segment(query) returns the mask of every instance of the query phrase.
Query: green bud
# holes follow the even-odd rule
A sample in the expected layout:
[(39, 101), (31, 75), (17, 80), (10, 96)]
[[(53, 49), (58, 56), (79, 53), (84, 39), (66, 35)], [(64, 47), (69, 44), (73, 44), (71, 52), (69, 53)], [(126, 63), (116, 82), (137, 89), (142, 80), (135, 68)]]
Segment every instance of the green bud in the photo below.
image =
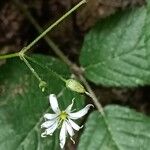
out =
[(39, 84), (39, 88), (43, 91), (41, 92), (44, 92), (46, 87), (47, 87), (47, 83), (45, 81), (41, 81)]
[(81, 85), (82, 84), (77, 81), (73, 79), (68, 79), (66, 82), (66, 87), (73, 91), (80, 93), (85, 93), (86, 92), (85, 88)]

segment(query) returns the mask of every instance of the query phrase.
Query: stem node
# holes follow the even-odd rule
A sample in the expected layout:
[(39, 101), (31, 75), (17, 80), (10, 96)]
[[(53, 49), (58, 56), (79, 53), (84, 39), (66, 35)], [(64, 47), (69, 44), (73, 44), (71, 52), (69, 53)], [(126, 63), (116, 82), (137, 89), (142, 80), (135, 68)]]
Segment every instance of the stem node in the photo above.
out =
[(22, 49), (18, 54), (20, 59), (23, 60), (24, 60), (24, 53)]

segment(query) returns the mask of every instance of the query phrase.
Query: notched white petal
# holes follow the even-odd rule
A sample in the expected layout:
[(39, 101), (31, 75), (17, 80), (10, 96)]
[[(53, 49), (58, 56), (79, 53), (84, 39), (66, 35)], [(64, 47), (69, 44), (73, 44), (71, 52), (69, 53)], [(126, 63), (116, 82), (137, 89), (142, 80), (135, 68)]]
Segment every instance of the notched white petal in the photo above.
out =
[(44, 122), (41, 126), (41, 128), (48, 128), (52, 126), (56, 121), (57, 120), (51, 120), (53, 121), (48, 121)]
[(45, 119), (50, 120), (56, 119), (58, 115), (56, 114), (54, 114), (46, 113), (44, 116)]
[(68, 113), (70, 113), (72, 108), (74, 104), (74, 99), (76, 98), (73, 98), (72, 101), (72, 103), (67, 107), (65, 111)]
[(51, 127), (46, 129), (46, 134), (48, 135), (52, 135), (57, 128), (58, 126), (58, 122), (55, 122)]
[(71, 125), (68, 121), (65, 121), (67, 131), (72, 138), (74, 135), (75, 134)]
[(63, 149), (66, 141), (66, 137), (67, 131), (65, 121), (64, 121), (62, 125), (62, 127), (60, 131), (60, 138), (59, 136), (60, 141), (60, 145), (61, 149)]
[(82, 128), (84, 127), (82, 125), (80, 128), (80, 126), (75, 123), (75, 122), (70, 119), (68, 120), (70, 125), (74, 130), (78, 131)]
[(41, 135), (41, 137), (46, 137), (48, 135), (52, 135), (55, 130), (57, 129), (58, 125), (58, 120), (53, 120), (55, 121), (48, 121), (44, 122), (41, 126), (41, 128), (46, 128), (46, 129)]
[(91, 107), (95, 107), (91, 104), (88, 104), (88, 105), (79, 111), (74, 113), (69, 113), (69, 118), (75, 120), (80, 118), (87, 114), (87, 113), (90, 108)]
[(55, 94), (50, 94), (49, 99), (50, 104), (53, 111), (57, 114), (60, 112), (59, 105), (58, 107), (58, 102)]

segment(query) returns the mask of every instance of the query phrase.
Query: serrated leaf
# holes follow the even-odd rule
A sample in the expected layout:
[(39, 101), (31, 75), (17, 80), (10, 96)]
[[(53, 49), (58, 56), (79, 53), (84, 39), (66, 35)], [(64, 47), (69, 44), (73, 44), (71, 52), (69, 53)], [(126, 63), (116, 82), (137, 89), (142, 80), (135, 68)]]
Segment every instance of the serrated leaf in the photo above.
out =
[(145, 43), (146, 43), (147, 57), (149, 65), (150, 67), (150, 3), (148, 0), (147, 3), (147, 14), (145, 27), (145, 31), (144, 31), (146, 34)]
[(102, 117), (99, 112), (93, 112), (89, 117), (87, 122), (85, 126), (85, 130), (82, 135), (80, 139), (80, 144), (79, 142), (78, 150), (149, 150), (150, 146), (150, 118), (145, 116), (140, 113), (136, 112), (133, 110), (124, 107), (116, 106), (115, 106), (111, 105), (113, 106), (108, 106), (104, 109), (106, 114), (105, 118)]
[[(42, 79), (48, 83), (47, 94), (42, 93), (38, 86), (38, 82), (29, 70), (25, 65), (25, 64), (18, 59), (10, 60), (4, 65), (0, 67), (0, 150), (51, 150), (49, 149), (58, 150), (59, 147), (58, 133), (43, 139), (40, 135), (43, 131), (40, 128), (40, 126), (43, 121), (43, 114), (50, 110), (48, 99), (48, 94), (53, 93), (59, 96), (59, 103), (62, 109), (66, 108), (71, 102), (72, 98), (76, 97), (75, 102), (75, 108), (79, 109), (84, 103), (83, 97), (66, 89), (64, 83), (53, 75), (49, 71), (38, 66), (32, 64), (34, 68), (42, 78)], [(66, 66), (59, 61), (53, 58), (49, 57), (41, 56), (35, 57), (39, 63), (44, 63), (44, 65), (52, 69), (58, 73), (60, 73), (65, 77), (69, 77), (70, 74)]]
[[(150, 68), (147, 59), (147, 55), (145, 43), (145, 21), (148, 16), (150, 12), (149, 13), (144, 5), (142, 8), (136, 8), (124, 11), (120, 11), (116, 14), (102, 21), (97, 23), (97, 24), (86, 36), (81, 53), (80, 61), (82, 66), (85, 70), (85, 74), (88, 79), (97, 84), (101, 84), (105, 86), (113, 86), (122, 87), (120, 86), (129, 87), (135, 87), (139, 85), (146, 85), (150, 84)], [(150, 33), (150, 29), (147, 33), (149, 35)]]

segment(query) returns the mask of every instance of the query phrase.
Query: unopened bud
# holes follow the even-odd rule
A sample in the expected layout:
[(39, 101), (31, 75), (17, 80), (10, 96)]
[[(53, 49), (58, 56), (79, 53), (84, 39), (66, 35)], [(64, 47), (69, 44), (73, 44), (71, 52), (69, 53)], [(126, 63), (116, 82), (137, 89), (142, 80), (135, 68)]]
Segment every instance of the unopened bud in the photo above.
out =
[(41, 81), (39, 84), (39, 88), (43, 91), (41, 92), (44, 92), (46, 87), (47, 87), (47, 83), (45, 81)]
[(80, 93), (85, 93), (86, 92), (85, 88), (81, 85), (82, 84), (77, 81), (73, 79), (68, 79), (66, 82), (66, 87), (73, 91)]

